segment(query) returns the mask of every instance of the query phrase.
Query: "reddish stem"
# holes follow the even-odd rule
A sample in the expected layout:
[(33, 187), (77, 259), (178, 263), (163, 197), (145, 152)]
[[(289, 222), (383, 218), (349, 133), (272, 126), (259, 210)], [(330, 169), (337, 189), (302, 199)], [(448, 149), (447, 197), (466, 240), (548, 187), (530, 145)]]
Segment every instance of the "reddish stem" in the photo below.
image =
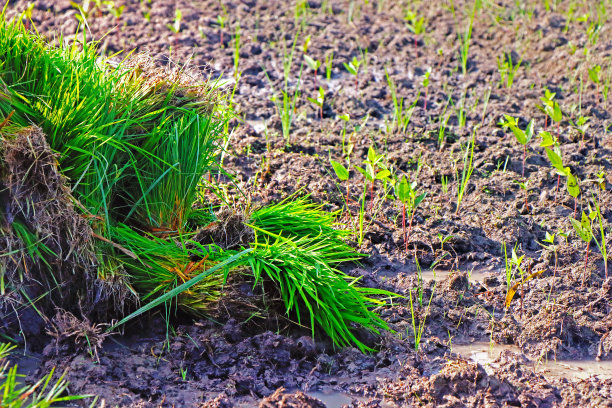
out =
[(586, 253), (584, 269), (586, 274), (587, 263), (588, 265), (589, 250), (590, 246), (590, 242), (591, 241), (587, 242)]
[(402, 222), (403, 229), (403, 233), (405, 244), (405, 250), (407, 254), (408, 252), (408, 244), (406, 230), (406, 208), (405, 203), (403, 203)]
[(547, 130), (548, 120), (548, 116), (545, 116), (545, 131)]
[(523, 167), (522, 170), (522, 177), (524, 178), (525, 169), (526, 155), (526, 143), (524, 146)]
[(411, 216), (410, 218), (408, 231), (406, 240), (407, 240), (411, 233), (412, 226), (414, 214), (414, 208), (411, 212)]
[(575, 197), (575, 202), (574, 211), (573, 218), (576, 218), (577, 202), (577, 197)]
[(560, 175), (558, 175), (557, 184), (555, 194), (555, 199), (554, 201), (556, 205), (557, 200), (557, 196), (559, 188), (560, 182)]
[(424, 105), (424, 110), (427, 111), (427, 107), (428, 93), (428, 88), (426, 88), (425, 98)]

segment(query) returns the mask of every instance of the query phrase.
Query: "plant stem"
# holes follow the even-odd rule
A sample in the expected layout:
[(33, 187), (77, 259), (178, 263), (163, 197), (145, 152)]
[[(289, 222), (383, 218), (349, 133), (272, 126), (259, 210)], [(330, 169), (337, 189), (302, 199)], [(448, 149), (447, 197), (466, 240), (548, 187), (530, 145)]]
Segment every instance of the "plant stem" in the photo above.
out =
[(588, 261), (589, 254), (590, 242), (591, 241), (587, 242), (586, 252), (585, 263), (584, 267), (585, 273), (586, 273)]
[(576, 218), (577, 202), (577, 197), (574, 197), (575, 201), (574, 212), (573, 217)]
[(526, 155), (526, 143), (524, 146), (523, 167), (522, 170), (522, 177), (524, 178), (525, 169)]
[(346, 207), (348, 216), (350, 216), (349, 201), (349, 181), (347, 178), (346, 183)]
[(557, 184), (555, 193), (555, 197), (554, 201), (556, 205), (557, 200), (557, 196), (559, 188), (560, 180), (560, 175), (558, 175)]
[(370, 211), (371, 213), (373, 209), (374, 195), (374, 180), (372, 180), (371, 185), (370, 191), (371, 193)]
[(405, 250), (407, 254), (408, 252), (408, 244), (406, 230), (406, 206), (404, 202), (403, 204), (402, 221), (403, 229), (403, 233), (405, 245)]
[[(411, 211), (411, 216), (410, 216), (408, 232), (407, 234), (406, 241), (406, 243), (408, 238), (411, 234), (412, 224), (413, 223), (414, 211), (415, 213), (414, 208)], [(407, 242), (406, 244), (406, 249), (407, 247)]]
[(428, 88), (426, 88), (425, 95), (424, 106), (424, 110), (427, 111), (427, 107), (428, 93)]

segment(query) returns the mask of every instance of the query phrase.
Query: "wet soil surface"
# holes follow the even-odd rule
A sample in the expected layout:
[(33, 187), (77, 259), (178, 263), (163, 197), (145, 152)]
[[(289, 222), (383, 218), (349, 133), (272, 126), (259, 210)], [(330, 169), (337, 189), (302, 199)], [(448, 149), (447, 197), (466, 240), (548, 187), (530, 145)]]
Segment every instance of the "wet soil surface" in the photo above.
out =
[[(147, 51), (162, 63), (178, 61), (234, 86), (236, 31), (240, 32), (239, 79), (232, 99), (238, 116), (231, 121), (229, 147), (224, 163), (248, 198), (236, 194), (237, 200), (267, 203), (300, 191), (336, 210), (345, 208), (346, 183), (338, 184), (328, 158), (343, 162), (343, 146), (354, 145), (350, 165), (361, 165), (371, 145), (398, 174), (406, 173), (427, 196), (416, 211), (407, 246), (402, 231), (401, 205), (386, 196), (382, 182), (375, 184), (372, 210), (369, 190), (366, 199), (365, 234), (352, 243), (371, 257), (346, 269), (367, 285), (388, 289), (405, 296), (379, 310), (395, 332), (370, 340), (380, 351), (366, 356), (353, 349), (334, 350), (328, 342), (284, 326), (273, 329), (232, 321), (193, 321), (168, 329), (158, 317), (106, 340), (96, 354), (47, 339), (35, 315), (24, 321), (28, 352), (23, 360), (31, 379), (55, 366), (68, 372), (72, 392), (98, 394), (109, 406), (306, 407), (333, 406), (371, 407), (424, 406), (612, 406), (612, 377), (604, 370), (585, 376), (572, 375), (571, 360), (610, 362), (612, 358), (612, 281), (605, 279), (603, 258), (593, 241), (585, 263), (585, 245), (573, 231), (569, 218), (600, 204), (607, 233), (612, 218), (609, 182), (612, 117), (605, 92), (611, 74), (612, 26), (605, 18), (597, 20), (597, 2), (571, 6), (563, 2), (550, 11), (540, 1), (518, 6), (512, 1), (486, 2), (475, 18), (465, 75), (460, 67), (458, 34), (468, 25), (472, 3), (425, 2), (412, 7), (426, 21), (425, 34), (413, 35), (404, 17), (409, 7), (393, 1), (191, 1), (114, 2), (125, 7), (118, 19), (106, 9), (89, 13), (87, 32), (101, 41), (102, 52), (109, 55), (121, 50)], [(557, 193), (557, 176), (536, 136), (529, 145), (523, 170), (523, 149), (511, 132), (497, 125), (505, 113), (518, 118), (521, 129), (534, 118), (536, 134), (546, 127), (559, 141), (564, 163), (579, 179), (582, 193), (575, 202), (565, 189), (564, 178)], [(61, 31), (67, 40), (76, 31), (78, 10), (67, 1), (36, 1), (31, 17), (40, 33), (54, 39)], [(282, 126), (273, 97), (285, 86), (283, 66), (297, 32), (295, 55), (287, 70), (289, 95), (299, 89), (289, 141), (282, 138)], [(507, 310), (504, 305), (508, 288), (502, 243), (510, 254), (515, 247), (524, 273), (543, 272), (520, 287)], [(405, 107), (417, 100), (405, 131), (393, 127), (393, 99), (386, 72), (395, 84)], [(364, 185), (363, 177), (351, 166), (349, 227), (355, 227)], [(460, 346), (483, 340), (493, 345), (513, 345), (486, 363)], [(461, 204), (457, 205), (466, 145), (474, 136), (474, 169)], [(520, 62), (511, 90), (501, 86), (497, 60), (505, 54)], [(545, 89), (552, 91), (564, 114), (561, 121), (553, 124), (539, 108)], [(307, 55), (323, 62), (334, 53), (328, 78), (324, 62), (316, 77), (308, 66), (301, 67), (306, 36), (310, 36)], [(556, 358), (571, 367), (555, 376), (534, 366)], [(364, 61), (356, 78), (343, 67), (355, 57)], [(591, 82), (587, 69), (601, 65), (601, 85)], [(322, 109), (306, 99), (315, 98), (320, 86), (326, 95)], [(414, 329), (424, 320), (424, 332), (416, 353)], [(178, 34), (170, 31), (177, 7), (182, 13)], [(26, 9), (27, 1), (12, 2), (10, 13)], [(554, 246), (542, 245), (547, 233), (557, 234)], [(603, 170), (605, 191), (593, 182)], [(589, 118), (587, 129), (577, 124), (580, 116)], [(429, 68), (431, 72), (427, 91), (422, 83)], [(350, 114), (348, 123), (336, 117)]]

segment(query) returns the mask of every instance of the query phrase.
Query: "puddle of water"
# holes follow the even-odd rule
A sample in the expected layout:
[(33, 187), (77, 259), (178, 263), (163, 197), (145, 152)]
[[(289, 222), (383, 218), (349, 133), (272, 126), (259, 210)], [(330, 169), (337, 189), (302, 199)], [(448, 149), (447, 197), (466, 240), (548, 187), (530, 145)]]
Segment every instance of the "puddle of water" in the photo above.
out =
[[(428, 282), (433, 281), (440, 282), (444, 280), (448, 277), (459, 272), (456, 270), (438, 270), (426, 269), (421, 271), (421, 276), (424, 282)], [(471, 271), (460, 271), (468, 274), (470, 282), (482, 282), (488, 273), (489, 274), (493, 271), (486, 269), (475, 270)], [(386, 279), (387, 278), (393, 277), (403, 271), (395, 271), (391, 272), (382, 270), (376, 272), (378, 276)], [(404, 272), (410, 275), (411, 274), (417, 277), (417, 272), (414, 271)]]
[[(612, 361), (599, 361), (588, 359), (590, 360), (552, 360), (537, 362), (532, 361), (529, 365), (538, 373), (557, 378), (567, 378), (571, 380), (580, 379), (585, 379), (591, 376), (596, 376), (601, 379), (612, 379)], [(487, 372), (491, 373), (491, 368), (497, 366), (494, 362), (499, 356), (503, 350), (509, 350), (518, 353), (522, 352), (518, 347), (510, 345), (501, 345), (495, 344), (491, 347), (490, 343), (486, 342), (477, 342), (465, 345), (452, 345), (453, 352), (478, 363), (482, 365)]]
[(340, 392), (334, 391), (330, 392), (313, 391), (305, 393), (310, 396), (318, 399), (322, 401), (327, 408), (340, 408), (351, 403), (352, 397), (347, 394)]
[[(436, 280), (434, 281), (440, 282), (444, 280), (448, 277), (452, 275), (457, 273), (457, 270), (422, 270), (422, 279), (427, 282)], [(478, 281), (482, 282), (486, 275), (492, 271), (486, 270), (474, 270), (472, 271), (465, 271), (468, 275), (470, 282), (474, 282)]]

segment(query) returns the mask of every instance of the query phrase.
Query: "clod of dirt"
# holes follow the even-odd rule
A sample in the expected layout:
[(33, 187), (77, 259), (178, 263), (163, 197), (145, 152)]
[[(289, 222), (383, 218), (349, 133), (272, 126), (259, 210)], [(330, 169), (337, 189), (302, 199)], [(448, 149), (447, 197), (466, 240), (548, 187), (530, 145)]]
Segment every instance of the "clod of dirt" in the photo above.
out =
[[(87, 318), (79, 319), (73, 314), (67, 311), (58, 309), (55, 316), (51, 321), (47, 333), (55, 339), (55, 353), (58, 354), (60, 346), (70, 348), (75, 345), (77, 352), (88, 351), (96, 356), (96, 360), (99, 360), (97, 351), (101, 347), (104, 340), (108, 334), (104, 331), (105, 324), (92, 324)], [(47, 348), (47, 353), (51, 344)]]
[[(53, 310), (57, 306), (103, 321), (116, 313), (122, 313), (124, 302), (131, 300), (126, 285), (99, 280), (96, 273), (97, 261), (93, 246), (91, 229), (86, 218), (77, 213), (71, 192), (57, 165), (57, 155), (51, 150), (41, 129), (33, 126), (15, 131), (3, 131), (0, 155), (0, 253), (13, 255), (0, 258), (0, 269), (6, 271), (5, 282), (9, 283), (9, 291), (14, 291), (20, 304), (28, 304), (27, 298), (18, 293), (22, 288), (30, 299), (35, 299), (49, 291), (37, 304), (37, 308)], [(0, 305), (0, 312), (9, 316), (6, 305)], [(83, 309), (77, 309), (77, 305), (82, 305)]]
[(325, 408), (325, 405), (318, 399), (307, 395), (300, 391), (293, 393), (287, 393), (285, 389), (281, 387), (268, 397), (264, 398), (260, 403), (259, 408)]
[(209, 244), (213, 243), (225, 249), (234, 249), (246, 246), (254, 240), (254, 234), (252, 229), (245, 225), (246, 220), (244, 214), (233, 211), (229, 208), (225, 208), (216, 215), (217, 219), (205, 227), (199, 230), (193, 239), (202, 244)]

